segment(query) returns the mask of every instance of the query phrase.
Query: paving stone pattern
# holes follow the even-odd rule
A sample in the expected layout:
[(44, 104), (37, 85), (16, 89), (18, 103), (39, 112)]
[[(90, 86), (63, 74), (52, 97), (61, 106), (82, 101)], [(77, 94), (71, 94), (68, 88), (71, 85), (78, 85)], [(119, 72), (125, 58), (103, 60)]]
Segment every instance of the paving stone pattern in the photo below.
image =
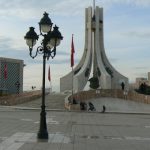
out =
[[(67, 95), (59, 94), (54, 94), (46, 96), (46, 105), (49, 109), (46, 116), (47, 120), (47, 125), (49, 136), (49, 141), (42, 141), (37, 139), (37, 135), (39, 128), (40, 113), (40, 109), (31, 109), (34, 108), (40, 108), (41, 104), (41, 98), (34, 101), (18, 105), (19, 108), (28, 107), (30, 108), (27, 110), (21, 109), (17, 109), (13, 107), (0, 107), (0, 150), (66, 150), (142, 150), (150, 150), (150, 120), (149, 105), (144, 105), (140, 103), (130, 103), (130, 101), (125, 101), (117, 99), (108, 98), (94, 99), (91, 100), (94, 104), (97, 110), (104, 104), (107, 106), (107, 113), (93, 112), (82, 111), (78, 112), (70, 112), (64, 110), (64, 97)], [(128, 114), (123, 112), (131, 110), (135, 113)], [(60, 109), (61, 111), (54, 110), (55, 109)], [(140, 112), (140, 114), (135, 112)], [(53, 109), (53, 111), (49, 110)]]
[(47, 124), (49, 135), (49, 140), (44, 142), (37, 140), (37, 134), (39, 127), (39, 121), (40, 111), (36, 110), (14, 110), (6, 111), (2, 110), (0, 114), (0, 150), (52, 150), (50, 149), (57, 150), (111, 150), (149, 150), (150, 144), (150, 131), (149, 133), (150, 125), (150, 119), (149, 115), (123, 114), (104, 114), (100, 113), (74, 112), (67, 112), (47, 111)]
[[(46, 95), (45, 100), (46, 109), (64, 109), (62, 110), (66, 109), (64, 107), (64, 101), (66, 100), (64, 100), (67, 95), (63, 94), (48, 94), (50, 95)], [(41, 106), (41, 102), (42, 98), (37, 98), (39, 99), (36, 99), (32, 101), (26, 103), (15, 105), (18, 106), (28, 107), (35, 108), (40, 108)]]

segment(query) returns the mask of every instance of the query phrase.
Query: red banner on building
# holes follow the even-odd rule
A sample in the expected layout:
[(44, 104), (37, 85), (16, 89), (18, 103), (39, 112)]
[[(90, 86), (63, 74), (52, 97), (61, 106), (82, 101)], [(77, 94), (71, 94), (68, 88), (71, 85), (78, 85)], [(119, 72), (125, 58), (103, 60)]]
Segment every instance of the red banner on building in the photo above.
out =
[(7, 79), (7, 74), (8, 70), (7, 69), (7, 65), (5, 63), (4, 68), (4, 79)]

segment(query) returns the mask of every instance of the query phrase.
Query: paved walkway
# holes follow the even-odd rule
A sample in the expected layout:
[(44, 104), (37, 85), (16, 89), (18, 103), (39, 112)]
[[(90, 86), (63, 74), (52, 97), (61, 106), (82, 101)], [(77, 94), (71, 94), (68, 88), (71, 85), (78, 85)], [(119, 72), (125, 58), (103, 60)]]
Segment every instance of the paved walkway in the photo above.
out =
[[(126, 101), (119, 99), (107, 98), (93, 99), (89, 100), (96, 106), (97, 112), (70, 112), (64, 110), (64, 100), (63, 98), (67, 95), (58, 94), (54, 94), (46, 96), (46, 104), (49, 109), (47, 112), (47, 126), (49, 134), (49, 141), (41, 141), (37, 140), (37, 133), (39, 129), (40, 109), (30, 109), (26, 110), (22, 109), (15, 109), (12, 107), (0, 107), (0, 150), (63, 150), (150, 150), (150, 117), (148, 113), (150, 113), (150, 106), (145, 104)], [(18, 107), (29, 107), (40, 108), (41, 102), (41, 97), (40, 99), (33, 101), (29, 103), (25, 103), (17, 106)], [(106, 106), (106, 113), (100, 113), (103, 104)], [(121, 112), (134, 112), (130, 114), (124, 113)], [(52, 112), (51, 109), (57, 109), (62, 111), (54, 110)], [(116, 113), (110, 113), (112, 112), (118, 112)]]
[[(55, 94), (50, 94), (46, 95), (45, 100), (46, 109), (59, 109), (63, 110), (65, 109), (64, 106), (64, 100), (67, 95), (58, 93), (53, 93)], [(39, 98), (38, 99), (25, 103), (16, 105), (16, 106), (23, 107), (36, 108), (40, 108), (41, 106), (41, 100), (43, 99)]]
[(47, 111), (47, 124), (49, 135), (49, 139), (47, 142), (37, 140), (37, 134), (39, 127), (39, 120), (40, 112), (37, 110), (31, 111), (19, 110), (15, 110), (4, 111), (4, 110), (0, 112), (0, 150), (149, 150), (150, 146), (150, 119), (149, 115), (117, 114), (111, 114), (76, 112), (67, 112)]
[[(140, 103), (132, 101), (122, 99), (106, 97), (100, 97), (102, 98), (92, 99), (88, 100), (90, 101), (86, 101), (86, 103), (91, 102), (93, 103), (95, 107), (97, 112), (101, 112), (102, 110), (102, 106), (105, 105), (106, 107), (106, 111), (109, 112), (127, 113), (150, 113), (150, 105), (148, 104)], [(64, 105), (64, 100), (67, 95), (58, 93), (54, 94), (50, 94), (45, 97), (46, 109), (65, 110)], [(41, 98), (34, 100), (30, 102), (25, 103), (17, 105), (16, 106), (16, 107), (20, 107), (33, 108), (40, 109), (41, 105)]]
[(96, 111), (97, 111), (101, 112), (102, 110), (102, 106), (105, 105), (106, 107), (106, 111), (108, 112), (112, 112), (129, 113), (150, 113), (150, 104), (146, 104), (138, 102), (131, 101), (117, 98), (113, 98), (103, 97), (102, 98), (92, 99), (86, 102), (88, 103), (89, 101), (93, 103), (96, 109)]

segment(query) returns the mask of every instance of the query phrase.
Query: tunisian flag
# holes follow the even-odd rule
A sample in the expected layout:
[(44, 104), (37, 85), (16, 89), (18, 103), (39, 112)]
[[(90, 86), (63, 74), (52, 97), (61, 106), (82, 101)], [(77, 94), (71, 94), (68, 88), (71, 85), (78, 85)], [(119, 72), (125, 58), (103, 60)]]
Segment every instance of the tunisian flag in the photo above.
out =
[(4, 79), (7, 79), (7, 65), (5, 63), (4, 68)]
[(73, 35), (72, 33), (72, 37), (71, 48), (71, 67), (75, 66), (74, 65), (74, 54), (75, 52), (73, 39)]
[(48, 77), (49, 83), (51, 80), (51, 76), (50, 71), (50, 67), (49, 65), (48, 73)]

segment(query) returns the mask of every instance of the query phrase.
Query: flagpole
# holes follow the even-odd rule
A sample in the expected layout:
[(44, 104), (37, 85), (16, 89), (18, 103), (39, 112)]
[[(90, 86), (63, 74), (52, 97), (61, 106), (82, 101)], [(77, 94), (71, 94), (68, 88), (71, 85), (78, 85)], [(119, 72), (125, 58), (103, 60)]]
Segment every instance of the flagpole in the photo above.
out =
[(73, 65), (72, 68), (72, 104), (73, 102), (73, 86), (74, 88), (73, 81)]
[(49, 91), (51, 95), (51, 81), (50, 83), (50, 88)]
[(74, 74), (73, 73), (74, 59), (74, 54), (75, 52), (73, 38), (73, 33), (72, 35), (71, 48), (71, 60), (72, 74), (72, 104), (73, 102), (73, 85), (74, 87), (73, 82), (73, 78)]
[(50, 81), (50, 93), (52, 93), (52, 81)]

